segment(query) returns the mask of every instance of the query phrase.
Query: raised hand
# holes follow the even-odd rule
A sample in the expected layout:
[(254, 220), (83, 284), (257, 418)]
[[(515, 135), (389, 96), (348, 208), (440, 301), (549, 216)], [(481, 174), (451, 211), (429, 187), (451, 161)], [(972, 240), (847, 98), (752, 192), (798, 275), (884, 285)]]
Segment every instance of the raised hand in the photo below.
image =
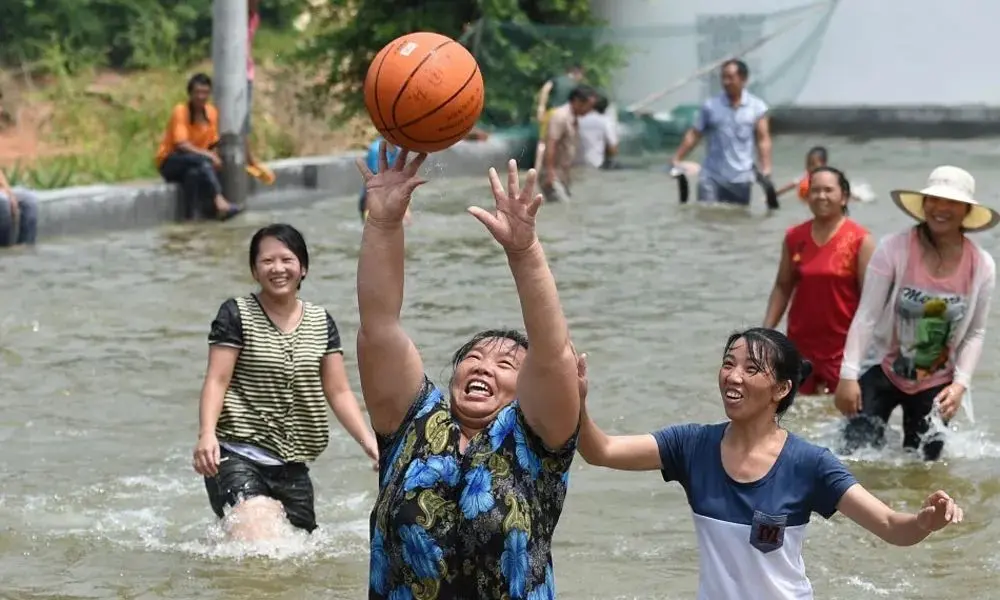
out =
[(511, 159), (508, 164), (508, 185), (505, 191), (495, 168), (489, 168), (489, 178), (495, 201), (496, 211), (492, 213), (479, 207), (470, 207), (467, 211), (480, 221), (507, 253), (517, 253), (528, 249), (537, 242), (535, 227), (535, 216), (543, 200), (542, 195), (534, 193), (538, 175), (534, 169), (529, 169), (524, 189), (520, 190), (516, 160)]
[(964, 512), (946, 492), (939, 490), (928, 496), (924, 502), (921, 510), (917, 515), (917, 523), (920, 528), (929, 532), (937, 531), (952, 523), (960, 523), (964, 517)]
[(407, 164), (408, 151), (401, 148), (392, 166), (388, 166), (386, 142), (382, 141), (379, 146), (378, 173), (372, 173), (363, 160), (358, 157), (356, 164), (364, 180), (367, 198), (368, 220), (376, 223), (393, 224), (402, 223), (406, 215), (413, 191), (427, 181), (416, 175), (427, 155), (423, 152)]

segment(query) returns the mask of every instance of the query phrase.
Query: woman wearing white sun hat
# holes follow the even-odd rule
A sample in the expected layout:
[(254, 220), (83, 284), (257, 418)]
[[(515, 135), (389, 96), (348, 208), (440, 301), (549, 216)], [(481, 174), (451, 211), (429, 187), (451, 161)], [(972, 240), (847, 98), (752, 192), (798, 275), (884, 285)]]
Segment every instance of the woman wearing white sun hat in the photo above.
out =
[(917, 225), (882, 239), (868, 265), (859, 307), (848, 333), (835, 401), (837, 408), (850, 419), (845, 430), (846, 453), (865, 445), (881, 446), (886, 423), (896, 406), (903, 406), (904, 448), (922, 449), (925, 460), (936, 460), (945, 444), (939, 435), (929, 432), (934, 408), (945, 425), (961, 406), (981, 354), (995, 277), (995, 261), (989, 253), (964, 234), (986, 230), (1000, 223), (1000, 213), (975, 201), (975, 180), (967, 171), (953, 166), (939, 166), (929, 176), (927, 186), (919, 191), (895, 190), (890, 193), (897, 206), (917, 221)]

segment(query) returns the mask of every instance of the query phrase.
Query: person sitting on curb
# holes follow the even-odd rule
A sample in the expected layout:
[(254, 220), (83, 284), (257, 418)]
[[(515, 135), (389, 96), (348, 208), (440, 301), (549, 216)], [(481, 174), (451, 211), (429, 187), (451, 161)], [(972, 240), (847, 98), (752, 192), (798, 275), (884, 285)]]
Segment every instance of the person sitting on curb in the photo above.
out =
[(2, 169), (0, 169), (0, 247), (23, 245), (34, 245), (36, 239), (38, 218), (38, 198), (36, 192), (23, 187), (18, 187), (15, 191), (10, 185)]
[(190, 78), (187, 85), (188, 101), (174, 107), (156, 157), (157, 168), (165, 181), (180, 184), (185, 198), (200, 205), (211, 194), (217, 219), (226, 220), (241, 212), (241, 208), (232, 204), (223, 196), (222, 186), (216, 171), (221, 168), (221, 160), (214, 149), (219, 141), (218, 120), (218, 110), (209, 102), (212, 91), (212, 79), (207, 75), (199, 72)]

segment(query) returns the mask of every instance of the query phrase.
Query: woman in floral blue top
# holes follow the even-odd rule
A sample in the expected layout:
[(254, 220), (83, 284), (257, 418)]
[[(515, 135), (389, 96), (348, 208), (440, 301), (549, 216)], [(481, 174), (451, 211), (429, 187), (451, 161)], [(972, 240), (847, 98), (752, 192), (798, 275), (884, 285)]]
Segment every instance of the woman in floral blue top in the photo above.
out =
[(425, 182), (416, 175), (426, 155), (408, 161), (405, 149), (389, 169), (382, 144), (378, 175), (358, 161), (366, 185), (369, 214), (362, 237), (357, 282), (360, 313), (358, 356), (362, 389), (380, 450), (379, 492), (371, 518), (370, 598), (398, 600), (465, 599), (554, 599), (551, 551), (552, 536), (561, 513), (578, 432), (580, 401), (577, 363), (553, 277), (535, 232), (535, 216), (542, 198), (535, 194), (536, 172), (529, 171), (524, 190), (520, 192), (516, 162), (510, 160), (507, 191), (493, 168), (488, 175), (496, 202), (495, 214), (479, 208), (468, 209), (504, 248), (519, 296), (527, 338), (515, 331), (491, 330), (479, 333), (453, 355), (453, 375), (445, 388), (437, 388), (425, 375), (421, 357), (400, 323), (404, 274), (403, 220), (414, 188)]

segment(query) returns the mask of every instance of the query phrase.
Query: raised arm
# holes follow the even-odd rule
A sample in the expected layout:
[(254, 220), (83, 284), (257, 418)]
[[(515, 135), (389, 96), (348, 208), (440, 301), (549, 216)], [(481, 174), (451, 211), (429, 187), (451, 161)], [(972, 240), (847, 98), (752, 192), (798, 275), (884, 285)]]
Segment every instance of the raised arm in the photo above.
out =
[(795, 286), (794, 272), (791, 259), (788, 249), (788, 244), (783, 241), (778, 271), (767, 305), (763, 326), (767, 328), (776, 328), (786, 311)]
[(516, 160), (510, 160), (508, 166), (508, 188), (506, 192), (495, 170), (490, 168), (489, 177), (496, 204), (496, 214), (477, 207), (470, 208), (469, 212), (484, 224), (493, 236), (504, 248), (520, 301), (523, 319), (529, 343), (527, 353), (518, 373), (517, 396), (527, 423), (549, 449), (561, 449), (573, 435), (578, 427), (580, 408), (576, 355), (570, 342), (568, 326), (561, 307), (555, 282), (535, 230), (535, 216), (543, 198), (535, 192), (537, 172), (529, 170), (524, 190), (520, 191)]
[(403, 420), (423, 381), (423, 365), (417, 349), (402, 327), (400, 320), (404, 282), (404, 243), (403, 222), (413, 191), (425, 181), (416, 175), (427, 155), (421, 154), (407, 164), (407, 150), (401, 150), (391, 168), (387, 167), (386, 144), (383, 140), (379, 147), (379, 173), (374, 175), (361, 158), (356, 163), (366, 183), (368, 217), (364, 226), (358, 263), (357, 288), (360, 318), (357, 346), (361, 388), (373, 429), (378, 433), (387, 435), (395, 432)]

